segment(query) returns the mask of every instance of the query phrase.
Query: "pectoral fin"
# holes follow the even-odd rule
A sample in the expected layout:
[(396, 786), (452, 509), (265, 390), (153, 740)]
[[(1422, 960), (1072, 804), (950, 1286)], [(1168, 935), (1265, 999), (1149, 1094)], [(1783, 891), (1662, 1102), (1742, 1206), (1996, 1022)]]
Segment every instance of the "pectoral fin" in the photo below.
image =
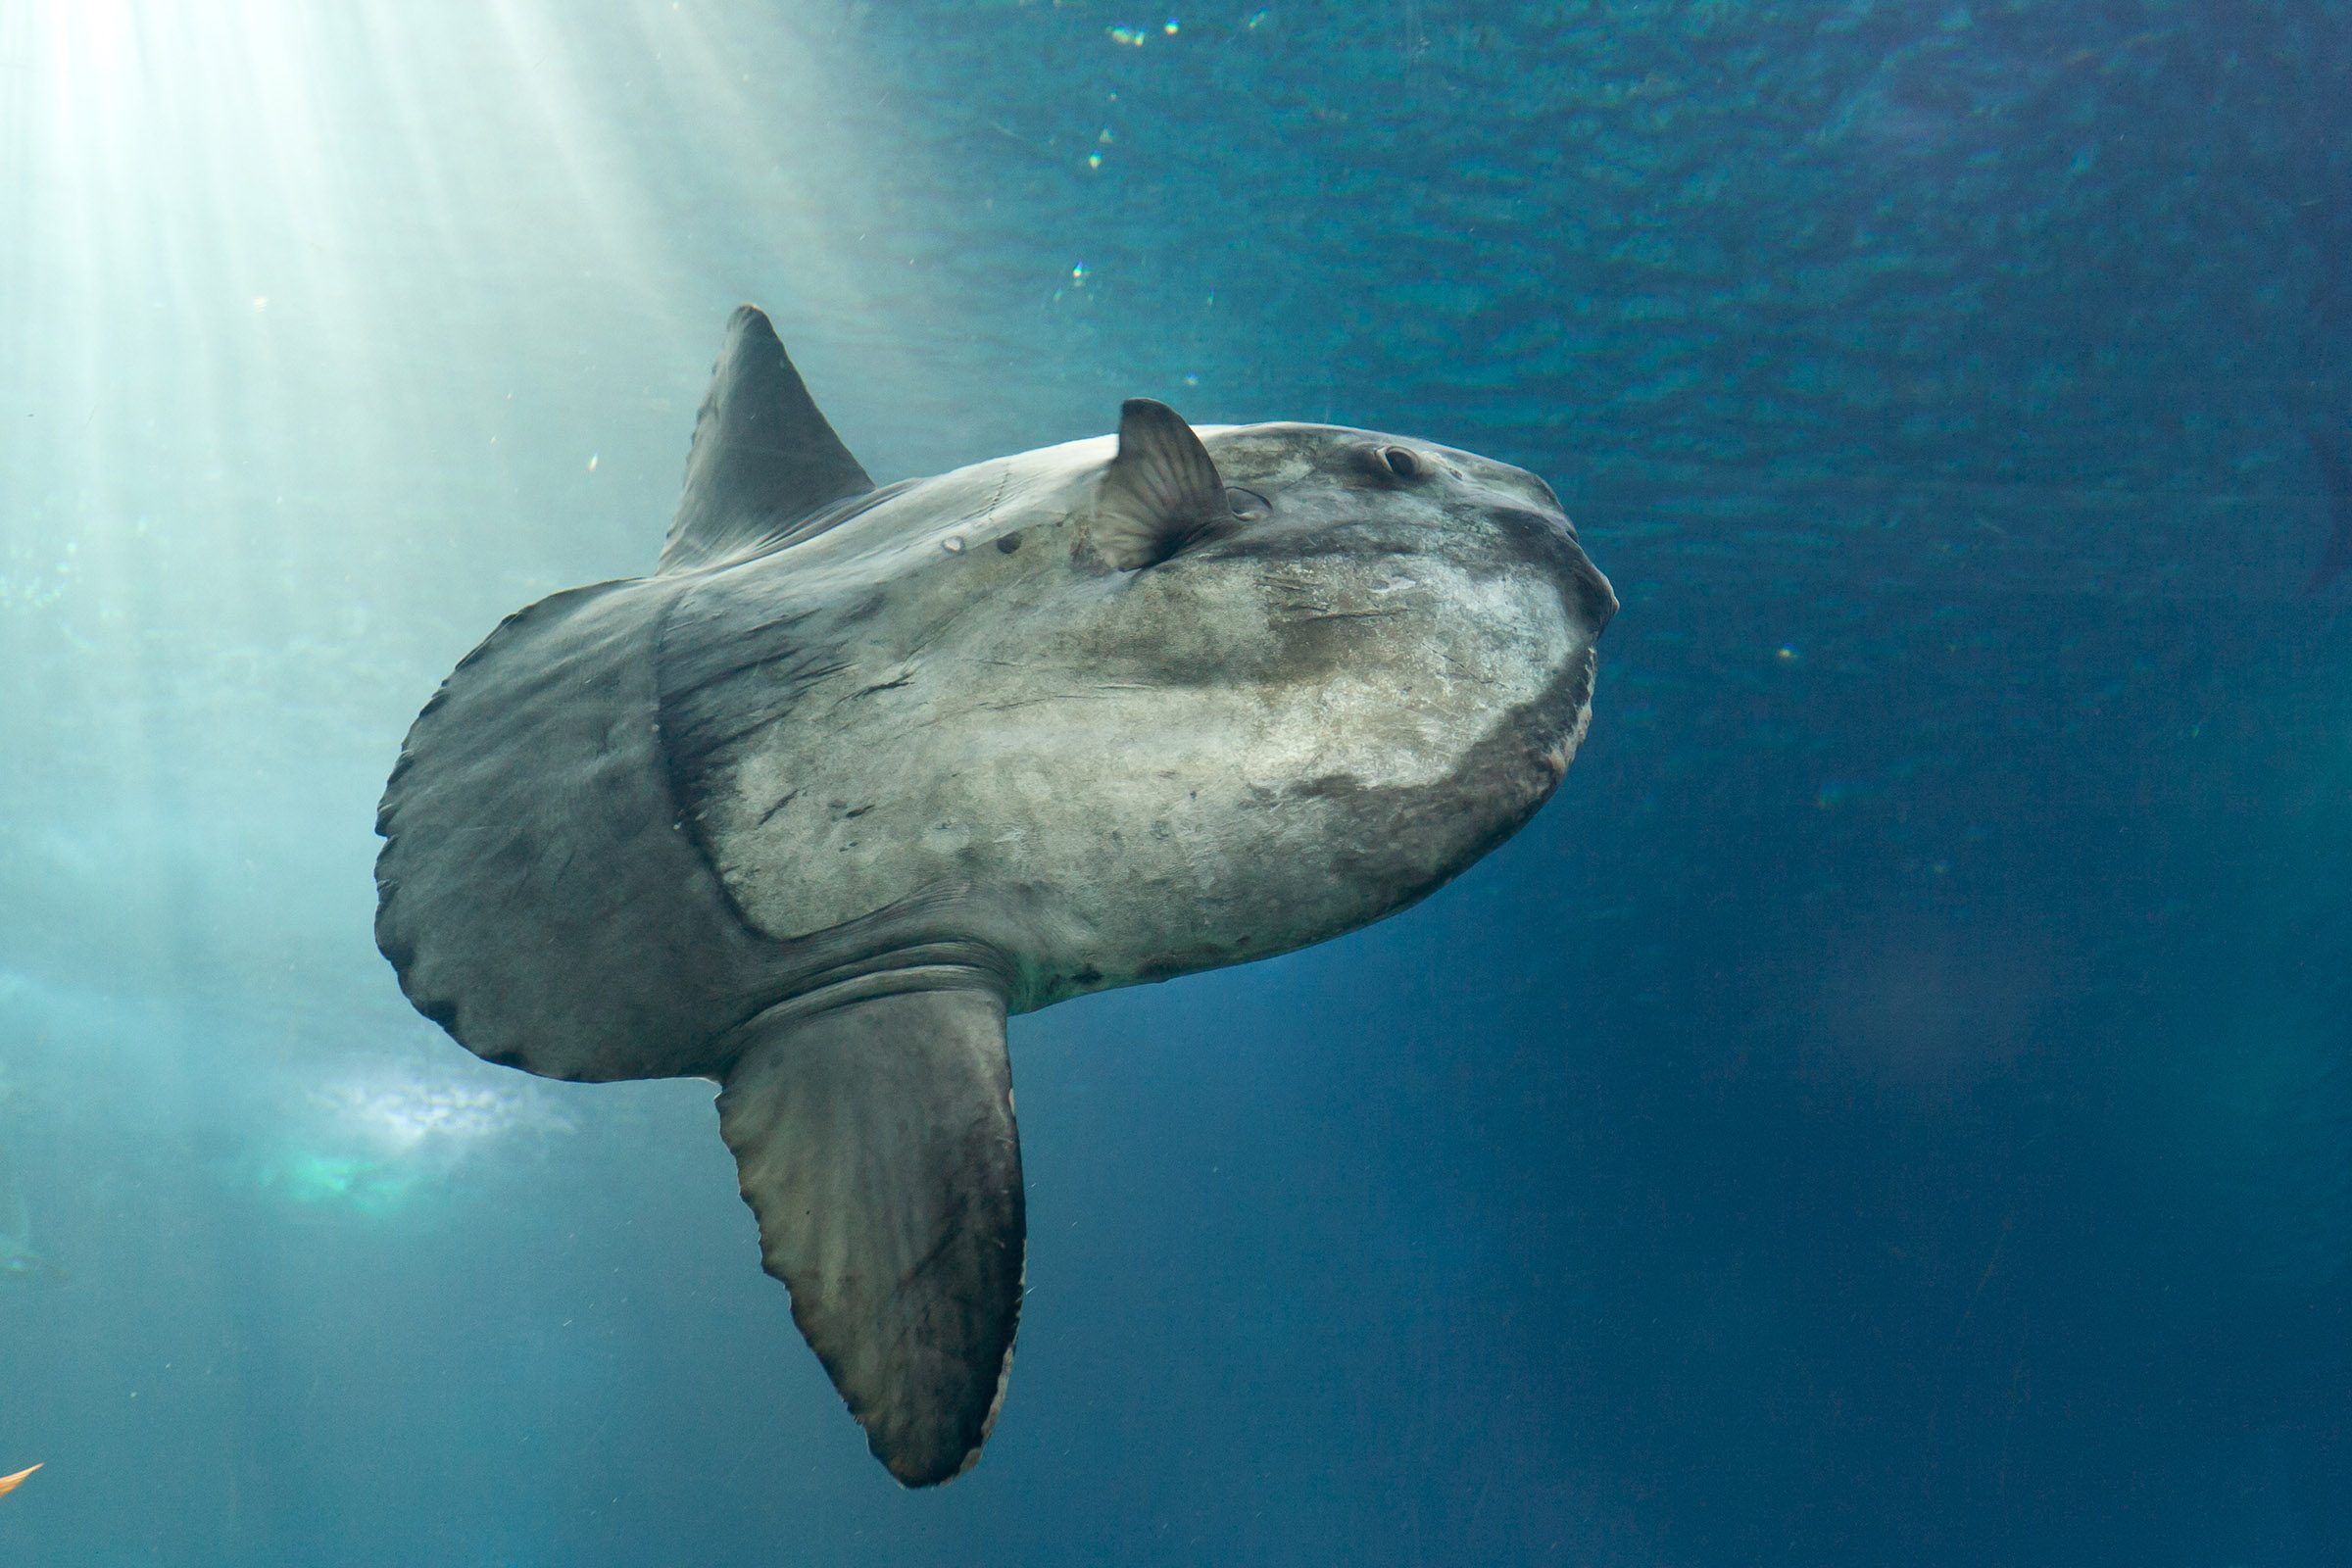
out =
[(1117, 453), (1104, 476), (1097, 507), (1096, 543), (1104, 560), (1119, 569), (1133, 570), (1159, 564), (1228, 522), (1231, 515), (1222, 479), (1200, 438), (1179, 415), (1165, 405), (1149, 399), (1130, 399), (1123, 404)]
[(33, 1473), (43, 1466), (39, 1462), (22, 1471), (0, 1478), (0, 1495), (5, 1495), (18, 1488)]
[(948, 1481), (974, 1463), (996, 1418), (1010, 1361), (1021, 1298), (1025, 1240), (1024, 1200), (1001, 999), (986, 990), (939, 990), (880, 996), (796, 1019), (779, 1008), (744, 1026), (749, 1045), (718, 1098), (722, 1136), (738, 1159), (742, 1194), (758, 1219), (765, 1269), (789, 1288), (795, 1320), (868, 1437), (871, 1450), (905, 1486), (917, 1487)]

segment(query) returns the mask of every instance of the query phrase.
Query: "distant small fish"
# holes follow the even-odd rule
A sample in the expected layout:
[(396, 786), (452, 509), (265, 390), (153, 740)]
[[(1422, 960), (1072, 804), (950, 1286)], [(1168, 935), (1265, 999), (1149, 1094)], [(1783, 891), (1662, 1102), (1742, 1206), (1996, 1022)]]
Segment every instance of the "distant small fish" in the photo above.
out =
[(0, 1278), (13, 1278), (63, 1283), (72, 1277), (69, 1271), (30, 1248), (22, 1237), (0, 1233)]
[(25, 1469), (5, 1477), (0, 1477), (0, 1495), (4, 1495), (15, 1490), (35, 1471), (43, 1466), (39, 1462)]
[(2352, 566), (2352, 466), (2348, 466), (2342, 451), (2328, 435), (2315, 431), (2308, 437), (2323, 470), (2331, 525), (2331, 533), (2321, 559), (2303, 589), (2306, 596), (2322, 591)]

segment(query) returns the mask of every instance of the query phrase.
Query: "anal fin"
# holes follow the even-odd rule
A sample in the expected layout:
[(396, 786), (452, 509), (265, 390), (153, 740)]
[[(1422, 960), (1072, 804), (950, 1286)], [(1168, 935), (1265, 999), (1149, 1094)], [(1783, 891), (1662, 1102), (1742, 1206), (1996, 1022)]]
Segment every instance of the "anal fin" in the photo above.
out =
[(855, 1001), (809, 1016), (778, 1007), (743, 1026), (747, 1048), (718, 1097), (722, 1135), (738, 1161), (742, 1193), (758, 1218), (765, 1269), (789, 1288), (795, 1320), (866, 1433), (873, 1452), (905, 1486), (933, 1486), (975, 1463), (996, 1417), (1009, 1364), (1021, 1299), (1025, 1239), (1024, 1197), (1001, 998), (979, 988), (906, 992)]

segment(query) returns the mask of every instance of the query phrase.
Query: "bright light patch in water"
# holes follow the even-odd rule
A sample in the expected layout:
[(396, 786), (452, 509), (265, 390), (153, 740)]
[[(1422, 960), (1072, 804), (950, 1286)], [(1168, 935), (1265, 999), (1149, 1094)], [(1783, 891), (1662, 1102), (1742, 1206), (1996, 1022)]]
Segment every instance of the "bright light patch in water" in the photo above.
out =
[(527, 1085), (516, 1088), (463, 1083), (413, 1072), (354, 1077), (319, 1091), (314, 1098), (342, 1128), (396, 1154), (425, 1151), (454, 1152), (464, 1148), (514, 1133), (539, 1134), (574, 1131), (574, 1123), (542, 1093)]
[(265, 1165), (257, 1174), (257, 1184), (297, 1203), (307, 1205), (337, 1205), (374, 1216), (386, 1216), (401, 1208), (415, 1184), (414, 1177), (387, 1169), (372, 1160), (345, 1155), (303, 1153), (289, 1155)]
[(297, 1139), (246, 1168), (241, 1175), (249, 1184), (296, 1205), (388, 1219), (448, 1183), (453, 1174), (480, 1154), (527, 1152), (548, 1138), (575, 1131), (576, 1124), (553, 1095), (531, 1083), (471, 1082), (464, 1068), (443, 1072), (426, 1065), (370, 1063), (302, 1096), (307, 1114), (287, 1118), (308, 1125)]
[[(431, 552), (392, 519), (494, 505), (515, 529), (577, 508), (551, 462), (609, 481), (631, 455), (683, 440), (671, 396), (692, 401), (729, 305), (754, 295), (788, 323), (893, 321), (915, 343), (930, 294), (893, 283), (880, 299), (864, 257), (875, 164), (915, 178), (906, 150), (870, 151), (844, 117), (874, 98), (853, 59), (811, 40), (830, 25), (792, 7), (715, 7), (639, 0), (583, 8), (543, 0), (451, 7), (379, 0), (18, 0), (0, 6), (0, 299), (40, 303), (0, 319), (0, 359), (10, 381), (10, 514), (0, 525), (0, 615), (94, 597), (171, 591), (141, 612), (200, 615), (155, 630), (176, 650), (171, 680), (198, 684), (208, 644), (267, 662), (344, 602), (392, 620)], [(74, 687), (145, 687), (163, 679), (128, 638), (58, 662)], [(190, 747), (171, 732), (122, 724), (107, 777), (184, 769)], [(130, 712), (131, 703), (44, 683), (58, 711)], [(858, 352), (872, 385), (896, 381), (900, 351), (862, 342)], [(825, 332), (804, 323), (795, 350), (823, 365)], [(519, 409), (489, 392), (522, 381)]]

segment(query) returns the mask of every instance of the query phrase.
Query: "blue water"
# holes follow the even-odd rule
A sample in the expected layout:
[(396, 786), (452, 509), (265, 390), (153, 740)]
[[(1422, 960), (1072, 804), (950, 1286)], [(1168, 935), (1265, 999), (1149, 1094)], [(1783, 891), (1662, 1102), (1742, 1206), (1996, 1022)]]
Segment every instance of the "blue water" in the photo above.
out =
[[(2352, 437), (2352, 9), (2340, 3), (1224, 4), (1149, 13), (1103, 0), (748, 4), (12, 0), (0, 13), (0, 1129), (38, 1270), (0, 1277), (0, 1473), (45, 1465), (0, 1507), (0, 1558), (35, 1565), (1494, 1564), (2352, 1564), (2352, 574), (2307, 592), (2335, 515), (2311, 437)], [(651, 567), (726, 311), (764, 304), (835, 424), (880, 481), (1109, 429), (1122, 396), (1161, 397), (1196, 420), (1330, 419), (1470, 447), (1548, 477), (1618, 590), (1589, 740), (1559, 795), (1520, 837), (1413, 911), (1289, 959), (1080, 1001), (1014, 1022), (1033, 1287), (1004, 1414), (978, 1469), (936, 1494), (903, 1494), (870, 1458), (759, 1261), (704, 1083), (564, 1086), (480, 1064), (407, 1007), (369, 939), (373, 803), (416, 708), (498, 616), (553, 589)]]

